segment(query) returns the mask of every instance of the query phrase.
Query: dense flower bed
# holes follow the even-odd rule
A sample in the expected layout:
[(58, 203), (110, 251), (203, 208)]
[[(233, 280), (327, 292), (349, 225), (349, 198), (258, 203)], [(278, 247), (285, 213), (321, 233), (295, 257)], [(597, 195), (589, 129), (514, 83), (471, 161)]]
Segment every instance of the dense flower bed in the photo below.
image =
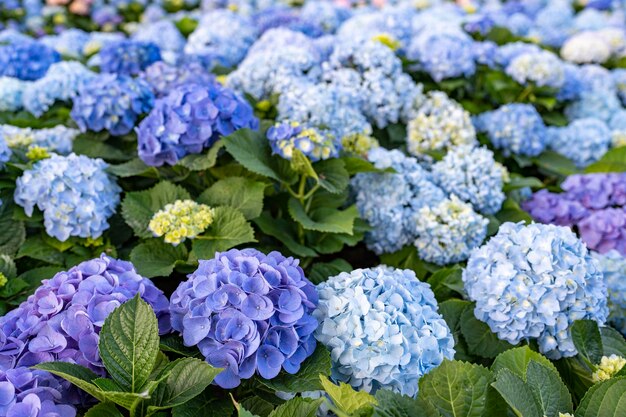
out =
[(442, 417), (597, 417), (626, 415), (626, 15), (625, 0), (303, 0), (0, 0), (0, 417), (192, 417), (380, 417), (393, 416)]

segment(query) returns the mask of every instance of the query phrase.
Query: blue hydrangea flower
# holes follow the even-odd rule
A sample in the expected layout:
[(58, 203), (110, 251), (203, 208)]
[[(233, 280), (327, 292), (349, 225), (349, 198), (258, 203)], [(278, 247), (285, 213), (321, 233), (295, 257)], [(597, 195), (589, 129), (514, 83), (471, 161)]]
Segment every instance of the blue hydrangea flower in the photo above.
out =
[(527, 53), (521, 54), (512, 59), (509, 64), (505, 69), (505, 73), (519, 83), (525, 85), (531, 82), (535, 85), (541, 87), (548, 87), (558, 89), (562, 86), (565, 80), (564, 69), (562, 63), (558, 57), (552, 53), (547, 51), (542, 51), (535, 53)]
[(368, 158), (379, 169), (393, 168), (397, 173), (364, 173), (356, 175), (352, 180), (351, 185), (360, 215), (368, 222), (373, 229), (365, 233), (365, 241), (368, 248), (378, 254), (394, 252), (413, 242), (417, 236), (417, 231), (415, 225), (416, 217), (420, 208), (437, 204), (445, 198), (444, 192), (431, 182), (431, 175), (421, 167), (415, 158), (407, 157), (398, 150), (389, 151), (383, 148), (376, 148), (369, 151)]
[(157, 97), (162, 97), (167, 95), (173, 89), (182, 85), (192, 83), (204, 85), (212, 85), (215, 81), (215, 77), (200, 64), (196, 62), (187, 62), (174, 66), (160, 61), (149, 66), (141, 76), (151, 87)]
[(290, 160), (292, 158), (294, 150), (298, 150), (314, 162), (319, 160), (333, 158), (338, 156), (340, 145), (331, 134), (293, 121), (283, 121), (269, 128), (266, 134), (273, 153)]
[(76, 417), (76, 409), (71, 405), (64, 404), (67, 400), (63, 398), (64, 389), (61, 383), (47, 371), (33, 370), (26, 367), (20, 367), (0, 372), (0, 416), (11, 417), (46, 417), (53, 416)]
[(162, 59), (159, 48), (156, 44), (149, 42), (130, 40), (122, 40), (120, 41), (106, 43), (100, 50), (91, 63), (99, 66), (101, 71), (105, 73), (115, 73), (125, 75), (137, 75), (142, 71), (152, 64)]
[(617, 250), (612, 250), (604, 254), (596, 252), (592, 252), (592, 256), (598, 260), (608, 291), (608, 303), (609, 311), (608, 322), (623, 334), (626, 335), (626, 257), (622, 256)]
[(264, 9), (256, 13), (252, 16), (254, 24), (260, 34), (270, 29), (281, 27), (291, 29), (289, 30), (300, 32), (311, 37), (320, 37), (323, 33), (322, 28), (317, 25), (315, 21), (310, 21), (306, 19), (295, 9), (282, 5), (276, 5)]
[(114, 214), (120, 199), (121, 189), (105, 170), (108, 165), (100, 159), (92, 159), (82, 155), (78, 156), (73, 153), (67, 156), (52, 155), (50, 158), (39, 161), (30, 170), (26, 170), (16, 182), (15, 202), (23, 208), (27, 216), (32, 216), (35, 206), (43, 212), (45, 229), (47, 234), (64, 242), (71, 236), (86, 238), (98, 238), (109, 226), (107, 219)]
[(63, 56), (75, 59), (80, 59), (84, 56), (83, 51), (84, 46), (86, 45), (90, 38), (89, 33), (79, 29), (71, 28), (67, 28), (57, 35), (47, 35), (38, 40), (42, 43), (54, 49)]
[(453, 336), (447, 324), (438, 311), (438, 305), (429, 285), (418, 280), (413, 271), (380, 266), (375, 268), (359, 269), (332, 277), (318, 285), (319, 305), (313, 314), (320, 323), (314, 337), (330, 349), (333, 363), (332, 379), (352, 385), (355, 389), (373, 393), (379, 389), (386, 389), (413, 397), (417, 395), (419, 379), (442, 363), (444, 359), (452, 359), (455, 353)]
[(181, 283), (171, 297), (170, 309), (173, 329), (182, 333), (185, 345), (190, 346), (197, 345), (209, 364), (225, 369), (214, 380), (222, 388), (236, 388), (242, 380), (250, 378), (257, 372), (265, 379), (275, 378), (282, 369), (291, 374), (297, 373), (302, 362), (315, 351), (316, 344), (313, 333), (319, 324), (311, 314), (317, 305), (318, 298), (314, 286), (305, 276), (297, 259), (285, 257), (278, 252), (272, 252), (266, 255), (255, 249), (232, 249), (226, 252), (218, 252), (212, 260), (200, 260), (198, 269), (186, 281)]
[(499, 211), (506, 196), (502, 190), (505, 180), (508, 175), (506, 168), (494, 160), (493, 152), (484, 147), (474, 147), (470, 145), (463, 145), (452, 148), (443, 159), (432, 166), (433, 182), (443, 189), (447, 193), (456, 195), (463, 201), (471, 203), (476, 211), (486, 214), (494, 214)]
[(10, 160), (12, 153), (10, 148), (9, 147), (2, 131), (0, 129), (0, 170), (4, 168), (5, 164)]
[(185, 39), (176, 26), (172, 21), (163, 19), (155, 22), (149, 23), (139, 26), (137, 30), (133, 35), (134, 41), (150, 42), (154, 43), (159, 49), (162, 58), (169, 63), (175, 63), (181, 54), (186, 43)]
[(564, 81), (556, 96), (558, 100), (564, 101), (571, 100), (575, 100), (579, 98), (584, 86), (581, 73), (578, 66), (568, 63), (563, 63)]
[(617, 92), (620, 99), (623, 105), (626, 105), (626, 69), (615, 69), (612, 71), (612, 75)]
[(488, 41), (481, 42), (474, 42), (474, 58), (476, 63), (488, 66), (488, 67), (493, 68), (495, 65), (495, 57), (498, 46), (494, 42)]
[(578, 66), (582, 87), (581, 94), (586, 93), (597, 93), (601, 91), (605, 91), (614, 94), (616, 89), (615, 81), (610, 71), (602, 66), (593, 64), (584, 65)]
[(407, 126), (407, 147), (410, 154), (423, 159), (428, 159), (426, 153), (430, 151), (438, 151), (447, 150), (460, 145), (473, 145), (477, 143), (475, 130), (469, 113), (458, 103), (451, 99), (443, 92), (435, 91), (429, 93), (427, 97), (414, 113)]
[(514, 42), (512, 43), (508, 43), (499, 47), (495, 53), (495, 62), (501, 66), (505, 68), (509, 65), (512, 60), (519, 56), (523, 54), (534, 54), (539, 53), (543, 50), (541, 48), (534, 44), (522, 42)]
[[(410, 6), (408, 7), (361, 8), (355, 13), (338, 28), (337, 33), (337, 40), (340, 42), (361, 42), (371, 40), (380, 35), (386, 35), (399, 42), (399, 53), (404, 54), (406, 48), (409, 44), (415, 32), (413, 25), (413, 20), (419, 13), (416, 8)], [(307, 5), (312, 2), (306, 2)]]
[(612, 137), (612, 146), (617, 147), (626, 146), (626, 109), (623, 109), (616, 112), (608, 123), (608, 127), (610, 128)]
[(582, 168), (600, 159), (608, 150), (612, 143), (612, 137), (611, 132), (604, 122), (595, 118), (585, 118), (575, 120), (567, 126), (560, 128), (551, 128), (550, 141), (549, 146), (555, 151), (573, 160), (577, 167)]
[(565, 109), (565, 114), (570, 121), (586, 118), (595, 118), (607, 123), (617, 111), (621, 109), (621, 104), (615, 92), (611, 91), (596, 90), (596, 91), (582, 93), (580, 99), (568, 105)]
[(0, 76), (0, 112), (14, 112), (20, 110), (23, 106), (23, 93), (29, 83), (16, 78)]
[(186, 155), (200, 153), (218, 140), (221, 136), (228, 135), (241, 128), (257, 129), (259, 123), (250, 105), (232, 90), (215, 83), (205, 85), (186, 84), (174, 89), (166, 96), (157, 100), (155, 106), (137, 128), (139, 157), (147, 164), (153, 166), (160, 166), (164, 164), (175, 165), (178, 160)]
[(316, 1), (307, 1), (303, 6), (301, 10), (301, 17), (306, 21), (313, 23), (327, 33), (332, 33), (339, 28), (341, 24), (349, 18), (352, 14), (351, 9), (335, 4), (331, 2), (314, 0)]
[(470, 256), (462, 277), (469, 298), (477, 303), (474, 312), (478, 319), (488, 324), (490, 328), (500, 339), (516, 344), (523, 340), (537, 338), (540, 352), (552, 359), (574, 356), (577, 352), (571, 339), (570, 326), (575, 320), (588, 319), (597, 321), (600, 325), (604, 324), (608, 316), (607, 291), (599, 265), (590, 255), (584, 243), (567, 227), (539, 224), (505, 223), (500, 226), (498, 233)]
[[(50, 279), (44, 279), (33, 295), (0, 319), (0, 369), (9, 374), (13, 368), (28, 367), (44, 362), (65, 361), (87, 367), (100, 376), (107, 375), (98, 351), (99, 333), (108, 315), (116, 308), (138, 294), (153, 308), (158, 319), (160, 333), (165, 334), (171, 330), (168, 301), (164, 294), (149, 280), (139, 275), (130, 262), (113, 259), (103, 254), (100, 258), (85, 261), (67, 271), (59, 272)], [(82, 400), (78, 390), (66, 381), (62, 381), (62, 389), (56, 388), (61, 392), (64, 403), (77, 404)], [(46, 380), (41, 380), (43, 387)]]
[(52, 128), (35, 129), (27, 128), (21, 128), (10, 125), (0, 125), (0, 136), (3, 136), (9, 147), (14, 148), (19, 147), (26, 148), (33, 145), (45, 148), (50, 151), (62, 154), (67, 154), (71, 152), (73, 139), (79, 134), (78, 130), (67, 127), (63, 125), (58, 125)]
[(546, 147), (546, 128), (540, 115), (532, 105), (526, 104), (513, 103), (502, 106), (495, 110), (483, 113), (474, 119), (475, 129), (486, 133), (494, 147), (502, 150), (505, 155), (515, 154), (533, 156), (540, 154)]
[(579, 64), (588, 63), (605, 63), (610, 57), (612, 52), (609, 44), (595, 32), (591, 31), (583, 31), (568, 38), (561, 48), (560, 53), (561, 57), (567, 61)]
[(131, 131), (140, 115), (147, 112), (152, 108), (154, 101), (154, 96), (149, 86), (144, 80), (134, 79), (124, 75), (108, 74), (101, 74), (83, 84), (74, 100), (71, 116), (83, 133), (88, 130), (98, 132), (106, 129), (113, 135), (125, 135)]
[(44, 113), (57, 101), (68, 101), (72, 99), (80, 88), (87, 82), (97, 75), (78, 62), (72, 61), (56, 63), (51, 65), (45, 76), (27, 85), (23, 94), (23, 100), (24, 108), (34, 115), (38, 117)]
[(245, 56), (249, 48), (257, 38), (257, 30), (250, 19), (228, 10), (215, 10), (203, 15), (195, 31), (190, 34), (184, 49), (186, 54), (206, 56), (217, 64), (226, 67), (235, 67)]
[(55, 50), (39, 42), (33, 41), (20, 41), (3, 45), (0, 43), (0, 76), (6, 76), (13, 77), (24, 80), (35, 80), (44, 76), (51, 64), (60, 61), (61, 57)]
[(486, 239), (488, 220), (473, 211), (471, 205), (464, 203), (453, 194), (448, 198), (432, 206), (425, 206), (420, 209), (415, 217), (416, 233), (417, 237), (414, 242), (420, 257), (426, 261), (440, 265), (463, 261), (468, 258), (473, 249), (477, 248)]

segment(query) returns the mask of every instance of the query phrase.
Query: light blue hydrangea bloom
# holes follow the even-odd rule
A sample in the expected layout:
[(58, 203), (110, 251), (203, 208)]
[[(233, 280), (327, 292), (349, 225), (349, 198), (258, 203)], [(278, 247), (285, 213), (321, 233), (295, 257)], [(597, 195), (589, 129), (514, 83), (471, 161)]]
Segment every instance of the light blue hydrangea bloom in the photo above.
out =
[(82, 155), (72, 154), (65, 156), (53, 155), (49, 158), (37, 162), (16, 181), (15, 202), (23, 208), (27, 216), (32, 216), (35, 206), (43, 212), (45, 227), (47, 234), (61, 241), (66, 241), (71, 235), (83, 238), (98, 238), (109, 226), (107, 219), (113, 215), (120, 200), (121, 189), (105, 170), (108, 166), (102, 159), (92, 159)]
[(150, 23), (139, 26), (133, 34), (132, 38), (138, 41), (152, 42), (158, 46), (162, 57), (164, 61), (171, 64), (175, 63), (181, 54), (186, 44), (186, 40), (172, 21), (168, 20), (160, 20), (155, 22)]
[(486, 132), (494, 147), (502, 150), (505, 155), (516, 154), (531, 156), (535, 156), (541, 153), (545, 147), (546, 128), (537, 110), (530, 104), (513, 103), (502, 106), (495, 110), (483, 113), (474, 119), (474, 123), (478, 131)]
[(63, 56), (75, 59), (80, 59), (84, 56), (83, 51), (84, 46), (86, 45), (90, 38), (89, 34), (79, 29), (71, 28), (67, 28), (57, 35), (47, 35), (41, 38), (39, 41), (54, 49)]
[(579, 98), (584, 86), (581, 73), (578, 66), (568, 63), (563, 63), (564, 77), (564, 81), (556, 96), (558, 100), (564, 101), (575, 100)]
[(495, 53), (495, 62), (503, 67), (507, 67), (513, 59), (520, 55), (528, 53), (538, 53), (542, 51), (541, 48), (534, 44), (522, 42), (514, 42), (512, 43), (508, 43), (499, 47)]
[(38, 117), (44, 113), (57, 101), (70, 101), (84, 84), (95, 77), (97, 75), (80, 63), (75, 61), (66, 61), (52, 64), (45, 76), (27, 85), (23, 94), (23, 100), (24, 108), (34, 115)]
[[(12, 153), (2, 132), (1, 130), (0, 133), (0, 169), (4, 169), (5, 163), (9, 161), (11, 157)], [(1, 201), (0, 204), (1, 206)]]
[(551, 128), (550, 141), (550, 147), (555, 151), (573, 160), (577, 167), (582, 168), (600, 159), (608, 150), (612, 143), (612, 137), (611, 132), (605, 123), (599, 119), (591, 118), (584, 118), (575, 120), (567, 126), (560, 128)]
[(607, 92), (614, 93), (616, 89), (615, 81), (610, 71), (602, 66), (593, 64), (586, 65), (582, 65), (578, 67), (581, 81), (582, 88), (581, 93), (605, 91)]
[(626, 69), (615, 69), (612, 71), (612, 75), (618, 95), (623, 105), (626, 105)]
[(609, 323), (626, 336), (626, 258), (614, 249), (604, 254), (592, 252), (592, 256), (598, 260), (608, 291)]
[(445, 193), (431, 181), (430, 173), (422, 168), (415, 158), (407, 157), (398, 150), (387, 150), (383, 148), (376, 148), (369, 151), (368, 158), (379, 169), (393, 168), (397, 173), (364, 173), (356, 175), (352, 180), (351, 184), (356, 200), (356, 204), (360, 214), (369, 224), (373, 228), (365, 234), (365, 241), (368, 248), (378, 254), (394, 252), (413, 242), (417, 236), (417, 231), (415, 225), (416, 217), (420, 208), (437, 204), (445, 198)]
[(58, 125), (52, 128), (35, 129), (29, 128), (22, 128), (10, 125), (0, 125), (0, 133), (10, 148), (26, 148), (35, 145), (60, 154), (67, 154), (71, 152), (73, 139), (80, 133), (77, 129), (69, 128), (63, 125)]
[(603, 38), (593, 31), (584, 31), (570, 37), (566, 40), (561, 48), (560, 53), (561, 57), (567, 61), (579, 64), (588, 63), (605, 63), (611, 56), (611, 47)]
[(408, 45), (415, 32), (412, 23), (412, 18), (417, 12), (414, 7), (397, 7), (391, 6), (380, 9), (372, 8), (367, 10), (361, 9), (341, 25), (337, 31), (337, 38), (339, 42), (352, 42), (356, 41), (361, 42), (371, 40), (380, 35), (386, 35), (400, 43), (398, 53), (403, 53)]
[(610, 120), (614, 113), (621, 109), (621, 104), (615, 92), (611, 91), (596, 90), (591, 92), (583, 92), (579, 100), (573, 102), (565, 108), (565, 114), (570, 121), (585, 118), (595, 118), (601, 120), (606, 123)]
[(23, 93), (26, 87), (30, 82), (11, 77), (0, 76), (0, 112), (8, 111), (12, 112), (20, 110), (23, 106)]
[(429, 285), (419, 281), (412, 270), (395, 269), (384, 266), (374, 268), (358, 269), (348, 273), (344, 272), (318, 285), (319, 303), (313, 314), (320, 324), (315, 334), (315, 338), (330, 349), (333, 363), (332, 376), (334, 380), (347, 383), (356, 389), (372, 393), (380, 389), (386, 389), (413, 397), (417, 395), (419, 379), (442, 363), (443, 359), (452, 359), (454, 355), (454, 339), (447, 324), (438, 312), (438, 305)]
[(584, 243), (567, 227), (539, 224), (525, 225), (521, 223), (502, 223), (497, 234), (470, 256), (462, 277), (469, 298), (477, 303), (474, 312), (478, 319), (488, 324), (491, 330), (501, 339), (514, 344), (532, 338), (537, 338), (540, 352), (552, 359), (574, 356), (577, 352), (571, 339), (570, 326), (575, 320), (586, 319), (595, 320), (602, 326), (608, 317), (607, 291), (599, 265), (590, 255)]
[(499, 211), (506, 196), (502, 190), (505, 180), (508, 175), (506, 168), (495, 160), (492, 152), (485, 147), (474, 147), (470, 145), (461, 145), (451, 149), (443, 159), (432, 166), (433, 181), (447, 193), (456, 195), (463, 201), (471, 203), (476, 211), (486, 214), (493, 214)]
[(300, 16), (304, 21), (309, 22), (318, 27), (322, 28), (325, 32), (330, 33), (334, 32), (342, 23), (350, 17), (352, 13), (351, 9), (337, 5), (331, 2), (315, 0), (316, 1), (306, 1), (302, 8)]
[(611, 131), (612, 139), (612, 146), (617, 147), (626, 146), (626, 109), (623, 109), (616, 112), (610, 120), (608, 125)]
[(531, 83), (540, 87), (548, 87), (557, 89), (561, 87), (565, 80), (565, 75), (562, 63), (558, 57), (552, 53), (547, 51), (542, 51), (535, 53), (524, 53), (517, 56), (511, 60), (509, 64), (505, 69), (505, 73), (520, 84), (524, 85)]
[(417, 237), (414, 244), (418, 250), (419, 257), (426, 261), (440, 265), (463, 261), (468, 258), (472, 250), (478, 247), (486, 239), (488, 220), (475, 212), (470, 205), (461, 201), (453, 194), (448, 198), (435, 205), (422, 207), (415, 217), (416, 231)]

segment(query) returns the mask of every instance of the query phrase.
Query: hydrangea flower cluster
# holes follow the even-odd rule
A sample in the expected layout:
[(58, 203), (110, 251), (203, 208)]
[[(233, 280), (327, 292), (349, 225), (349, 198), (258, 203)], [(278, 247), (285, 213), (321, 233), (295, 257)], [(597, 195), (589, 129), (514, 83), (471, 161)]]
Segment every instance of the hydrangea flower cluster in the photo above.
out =
[(592, 252), (592, 256), (598, 260), (608, 291), (608, 303), (609, 311), (608, 322), (623, 334), (626, 335), (626, 258), (614, 249), (604, 254)]
[(602, 253), (615, 249), (622, 254), (626, 254), (626, 207), (620, 207), (618, 208), (607, 208), (591, 212), (590, 214), (579, 222), (577, 226), (581, 237), (589, 247)]
[(63, 125), (58, 125), (52, 128), (35, 129), (27, 128), (21, 128), (10, 125), (0, 125), (0, 133), (10, 148), (26, 148), (32, 146), (37, 146), (61, 154), (67, 154), (71, 152), (73, 139), (79, 134), (78, 130), (67, 127)]
[(166, 96), (157, 100), (155, 105), (146, 118), (142, 120), (137, 130), (139, 157), (150, 166), (175, 165), (179, 159), (189, 154), (197, 154), (214, 144), (221, 136), (228, 135), (239, 129), (245, 128), (258, 129), (258, 122), (250, 105), (232, 90), (217, 83), (212, 83), (207, 85), (187, 84), (175, 88)]
[(539, 87), (548, 87), (556, 89), (561, 88), (565, 80), (565, 73), (562, 63), (557, 56), (550, 52), (542, 51), (521, 54), (512, 59), (509, 64), (505, 69), (505, 73), (519, 83), (524, 85), (530, 82)]
[(411, 243), (417, 238), (416, 219), (420, 208), (427, 206), (433, 206), (445, 199), (445, 193), (431, 181), (430, 173), (423, 169), (415, 158), (407, 157), (398, 150), (389, 151), (383, 148), (376, 148), (369, 151), (368, 158), (379, 169), (393, 168), (397, 173), (364, 173), (358, 174), (351, 180), (351, 186), (355, 197), (357, 208), (362, 218), (367, 220), (372, 229), (365, 234), (365, 241), (368, 248), (378, 254), (394, 252)]
[(12, 77), (0, 76), (0, 112), (11, 111), (11, 112), (20, 110), (23, 106), (23, 93), (29, 83)]
[(157, 237), (164, 236), (164, 241), (175, 246), (179, 244), (188, 238), (192, 239), (203, 232), (213, 221), (214, 217), (214, 213), (213, 209), (206, 205), (197, 203), (191, 200), (178, 200), (171, 204), (168, 204), (152, 216), (149, 225), (149, 230)]
[(27, 85), (23, 93), (23, 102), (24, 108), (34, 115), (38, 117), (44, 113), (57, 101), (68, 101), (72, 99), (80, 88), (88, 81), (97, 76), (80, 63), (70, 61), (52, 64), (44, 77)]
[(29, 81), (36, 80), (44, 76), (49, 67), (54, 63), (60, 61), (60, 56), (56, 51), (41, 43), (29, 40), (27, 41), (18, 41), (4, 45), (0, 43), (0, 76), (7, 76)]
[(313, 162), (326, 159), (337, 157), (339, 153), (340, 145), (331, 134), (299, 123), (294, 121), (283, 121), (269, 128), (266, 134), (273, 153), (290, 160), (292, 158), (294, 150), (299, 150)]
[(349, 383), (356, 389), (372, 393), (379, 389), (387, 389), (413, 397), (418, 393), (418, 382), (421, 377), (441, 364), (444, 359), (452, 359), (454, 355), (454, 339), (447, 324), (438, 312), (438, 305), (428, 284), (420, 282), (413, 271), (380, 266), (375, 268), (355, 270), (349, 273), (344, 272), (318, 285), (319, 305), (313, 314), (320, 324), (315, 334), (315, 338), (330, 349), (333, 363), (332, 378), (337, 381)]
[(71, 117), (83, 132), (89, 130), (97, 132), (107, 130), (113, 135), (125, 135), (131, 131), (140, 115), (147, 112), (152, 108), (154, 101), (154, 96), (148, 84), (139, 79), (133, 79), (125, 75), (107, 74), (101, 74), (83, 84), (74, 100)]
[(60, 382), (47, 371), (33, 370), (26, 367), (19, 367), (0, 371), (0, 415), (8, 417), (20, 417), (24, 416), (41, 417), (55, 416), (76, 417), (76, 410), (72, 405), (60, 404), (64, 401), (62, 396), (64, 389)]
[(10, 160), (12, 153), (4, 137), (3, 136), (1, 130), (0, 133), (0, 169), (3, 169), (6, 162)]
[(222, 388), (234, 388), (257, 372), (265, 379), (275, 378), (282, 368), (288, 373), (295, 374), (304, 360), (314, 352), (316, 344), (313, 334), (318, 325), (317, 321), (311, 314), (317, 305), (318, 297), (313, 284), (305, 277), (298, 260), (273, 252), (266, 255), (255, 249), (232, 250), (216, 253), (215, 258), (210, 260), (200, 260), (199, 268), (178, 286), (171, 299), (172, 328), (182, 333), (185, 345), (197, 345), (209, 364), (225, 369), (214, 380)]
[(422, 207), (415, 218), (417, 238), (414, 242), (420, 257), (426, 261), (440, 265), (463, 261), (468, 258), (473, 249), (477, 248), (486, 239), (488, 220), (475, 212), (470, 205), (461, 201), (455, 195), (451, 195), (449, 199), (445, 199), (436, 205)]
[(592, 375), (592, 381), (595, 383), (610, 379), (618, 373), (626, 364), (626, 359), (622, 357), (615, 354), (608, 356), (603, 356), (596, 370)]
[(134, 40), (124, 40), (120, 41), (106, 43), (95, 57), (96, 58), (93, 63), (99, 66), (101, 71), (105, 73), (115, 73), (125, 75), (137, 75), (153, 63), (161, 60), (161, 54), (158, 46), (154, 43)]
[(522, 207), (532, 216), (534, 220), (544, 223), (565, 226), (573, 225), (582, 219), (587, 215), (587, 210), (579, 201), (566, 199), (559, 194), (555, 194), (543, 189), (535, 193), (527, 200), (522, 203)]
[[(32, 366), (41, 362), (66, 361), (87, 367), (99, 375), (104, 376), (106, 372), (100, 358), (98, 349), (99, 333), (108, 315), (117, 307), (137, 294), (153, 307), (159, 323), (159, 330), (163, 334), (171, 330), (167, 298), (151, 281), (137, 274), (132, 264), (103, 255), (99, 258), (83, 262), (67, 271), (59, 272), (50, 279), (44, 279), (33, 295), (16, 308), (0, 318), (0, 332), (2, 343), (0, 349), (0, 369), (6, 371), (15, 368)], [(75, 404), (79, 402), (78, 390), (69, 388), (71, 384), (63, 382), (63, 401)]]
[(182, 85), (192, 83), (203, 85), (212, 85), (215, 81), (215, 77), (203, 67), (200, 63), (194, 62), (190, 62), (175, 66), (166, 63), (162, 61), (158, 61), (147, 68), (141, 76), (152, 88), (157, 98), (165, 96), (173, 89)]
[(549, 147), (555, 151), (567, 157), (575, 163), (577, 167), (583, 168), (600, 159), (608, 150), (612, 143), (612, 136), (611, 132), (604, 122), (595, 118), (584, 118), (575, 120), (567, 126), (561, 128), (553, 127), (549, 128)]
[(565, 109), (565, 114), (570, 121), (587, 118), (595, 118), (607, 123), (610, 121), (614, 114), (621, 109), (620, 101), (615, 91), (596, 90), (582, 92), (579, 99), (569, 104)]
[(476, 145), (476, 132), (469, 113), (453, 100), (449, 99), (445, 92), (430, 92), (426, 99), (417, 110), (407, 126), (407, 149), (413, 156), (424, 158), (426, 152), (447, 150), (460, 145)]
[(535, 156), (541, 153), (546, 147), (546, 128), (537, 110), (532, 105), (515, 103), (505, 105), (495, 110), (483, 113), (474, 119), (475, 128), (481, 132), (485, 132), (495, 148), (502, 150), (505, 155), (516, 154), (530, 156)]
[(471, 203), (475, 210), (485, 214), (494, 214), (499, 211), (506, 196), (502, 190), (505, 181), (508, 177), (508, 172), (504, 166), (494, 160), (493, 152), (484, 147), (473, 147), (469, 145), (462, 145), (451, 149), (442, 160), (432, 166), (433, 181), (447, 193), (456, 195), (463, 201)]
[(462, 277), (469, 298), (477, 303), (474, 312), (478, 319), (488, 324), (490, 328), (500, 339), (516, 344), (525, 339), (537, 338), (540, 352), (552, 359), (573, 356), (577, 353), (571, 338), (570, 327), (575, 320), (585, 319), (594, 320), (600, 325), (604, 324), (608, 315), (606, 286), (598, 262), (592, 258), (583, 242), (568, 228), (552, 225), (503, 223), (498, 233), (470, 256)]
[(120, 200), (121, 189), (105, 170), (108, 165), (100, 159), (92, 159), (82, 155), (72, 154), (65, 156), (53, 155), (49, 158), (37, 162), (16, 181), (15, 202), (23, 208), (27, 216), (32, 216), (35, 206), (43, 212), (45, 226), (47, 234), (64, 242), (71, 236), (86, 238), (98, 238), (109, 226), (107, 219), (113, 215)]
[(186, 40), (180, 32), (175, 23), (169, 20), (160, 20), (153, 22), (149, 22), (140, 26), (133, 35), (134, 41), (150, 42), (158, 47), (161, 57), (165, 61), (172, 64), (177, 62), (186, 44)]

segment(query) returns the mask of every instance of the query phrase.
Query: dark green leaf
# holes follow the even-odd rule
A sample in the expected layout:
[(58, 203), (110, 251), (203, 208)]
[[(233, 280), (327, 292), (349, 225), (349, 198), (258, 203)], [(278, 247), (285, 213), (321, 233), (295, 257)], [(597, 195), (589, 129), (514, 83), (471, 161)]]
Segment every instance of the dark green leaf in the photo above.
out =
[(92, 382), (99, 377), (92, 371), (82, 366), (66, 362), (44, 362), (33, 367), (36, 369), (47, 371), (70, 382), (89, 394), (103, 402), (104, 398), (102, 391)]
[(531, 388), (537, 402), (541, 407), (544, 417), (559, 417), (559, 413), (569, 413), (573, 412), (572, 398), (566, 386), (561, 379), (558, 373), (552, 366), (549, 368), (535, 361), (531, 361), (528, 365), (526, 376), (527, 385)]
[(314, 211), (308, 215), (300, 202), (294, 198), (290, 198), (288, 205), (289, 213), (294, 220), (301, 224), (303, 229), (329, 233), (345, 233), (351, 235), (353, 234), (354, 221), (358, 216), (358, 211), (354, 205), (344, 210), (339, 210), (327, 208), (321, 208)]
[(209, 259), (213, 258), (216, 252), (228, 250), (233, 247), (244, 243), (255, 242), (253, 229), (240, 211), (229, 207), (218, 207), (214, 209), (214, 221), (201, 236), (196, 237), (193, 241), (192, 247), (195, 255), (198, 259)]
[(548, 368), (557, 374), (559, 372), (549, 360), (540, 354), (532, 350), (527, 346), (522, 346), (516, 348), (510, 349), (498, 355), (491, 367), (492, 372), (495, 374), (504, 369), (508, 369), (516, 375), (523, 379), (526, 379), (528, 365), (532, 361), (539, 363), (539, 364)]
[(320, 398), (315, 400), (300, 397), (296, 397), (279, 406), (269, 414), (269, 417), (315, 417), (317, 412), (324, 399)]
[(601, 335), (597, 323), (591, 320), (577, 320), (571, 327), (571, 336), (574, 344), (580, 355), (592, 364), (598, 364), (603, 356), (603, 348)]
[(575, 413), (575, 417), (621, 417), (626, 416), (626, 377), (614, 378), (598, 383), (591, 387), (581, 402)]
[(461, 331), (466, 342), (469, 350), (472, 354), (486, 358), (494, 358), (499, 354), (514, 346), (505, 341), (498, 339), (497, 335), (492, 332), (487, 324), (477, 319), (474, 315), (473, 306), (466, 308), (461, 317)]
[(221, 395), (214, 388), (208, 387), (199, 395), (193, 398), (184, 404), (177, 406), (172, 409), (172, 417), (231, 417), (234, 410), (233, 402), (225, 395)]
[(276, 238), (290, 250), (294, 254), (301, 257), (313, 257), (318, 256), (316, 252), (308, 247), (297, 242), (290, 223), (283, 219), (276, 218), (272, 218), (268, 212), (263, 212), (260, 216), (254, 219), (254, 223), (260, 228), (262, 232)]
[(146, 165), (143, 161), (138, 158), (133, 159), (124, 163), (116, 165), (109, 165), (107, 171), (113, 174), (118, 177), (123, 178), (135, 176), (143, 176), (153, 178), (158, 178), (158, 173), (157, 168)]
[(198, 198), (198, 202), (213, 206), (229, 206), (239, 210), (248, 219), (252, 219), (257, 217), (262, 213), (263, 205), (264, 190), (267, 184), (242, 177), (229, 177), (218, 181), (202, 193)]
[(320, 383), (320, 376), (330, 376), (331, 370), (331, 361), (330, 354), (326, 348), (322, 345), (318, 344), (316, 349), (312, 355), (303, 362), (300, 369), (297, 374), (290, 374), (286, 372), (282, 372), (276, 377), (270, 380), (260, 379), (260, 382), (273, 390), (294, 393), (299, 393), (309, 391), (314, 391), (324, 389)]
[(344, 162), (340, 159), (330, 159), (321, 161), (314, 164), (314, 168), (319, 178), (319, 185), (332, 194), (339, 194), (347, 188), (349, 183), (349, 174), (344, 166)]
[(620, 332), (610, 327), (601, 327), (600, 330), (602, 340), (603, 352), (603, 356), (609, 356), (615, 354), (626, 358), (626, 341)]
[(320, 262), (316, 263), (312, 266), (311, 270), (308, 275), (309, 280), (315, 284), (318, 284), (325, 281), (330, 277), (335, 276), (343, 272), (348, 272), (353, 270), (352, 266), (346, 261), (342, 259), (336, 259), (329, 262)]
[(375, 395), (378, 404), (374, 406), (374, 412), (372, 417), (440, 417), (440, 415), (434, 406), (430, 403), (421, 398), (414, 399), (385, 389), (379, 389)]
[(200, 357), (202, 356), (200, 352), (196, 346), (189, 347), (185, 346), (182, 337), (178, 335), (174, 334), (169, 334), (161, 337), (160, 342), (160, 349), (164, 351), (173, 353), (177, 354), (181, 356), (192, 357)]
[(221, 140), (213, 144), (209, 150), (206, 154), (191, 154), (186, 156), (179, 161), (178, 160), (178, 164), (190, 170), (195, 171), (202, 171), (213, 167), (216, 163), (218, 154), (220, 150), (224, 145)]
[(56, 249), (46, 244), (40, 236), (31, 236), (24, 242), (17, 253), (16, 258), (22, 258), (27, 257), (43, 261), (50, 264), (58, 265), (62, 265), (64, 261), (63, 254)]
[(176, 246), (166, 243), (160, 238), (151, 239), (141, 243), (134, 247), (130, 254), (130, 260), (141, 275), (149, 278), (157, 276), (167, 276), (171, 274), (175, 266), (179, 263), (184, 263), (187, 259), (187, 250), (184, 244)]
[(84, 415), (84, 417), (123, 417), (123, 415), (113, 404), (109, 403), (99, 403), (88, 410)]
[(518, 416), (527, 417), (543, 417), (541, 407), (531, 389), (524, 381), (524, 380), (506, 368), (497, 373), (496, 381), (492, 384), (493, 386)]

